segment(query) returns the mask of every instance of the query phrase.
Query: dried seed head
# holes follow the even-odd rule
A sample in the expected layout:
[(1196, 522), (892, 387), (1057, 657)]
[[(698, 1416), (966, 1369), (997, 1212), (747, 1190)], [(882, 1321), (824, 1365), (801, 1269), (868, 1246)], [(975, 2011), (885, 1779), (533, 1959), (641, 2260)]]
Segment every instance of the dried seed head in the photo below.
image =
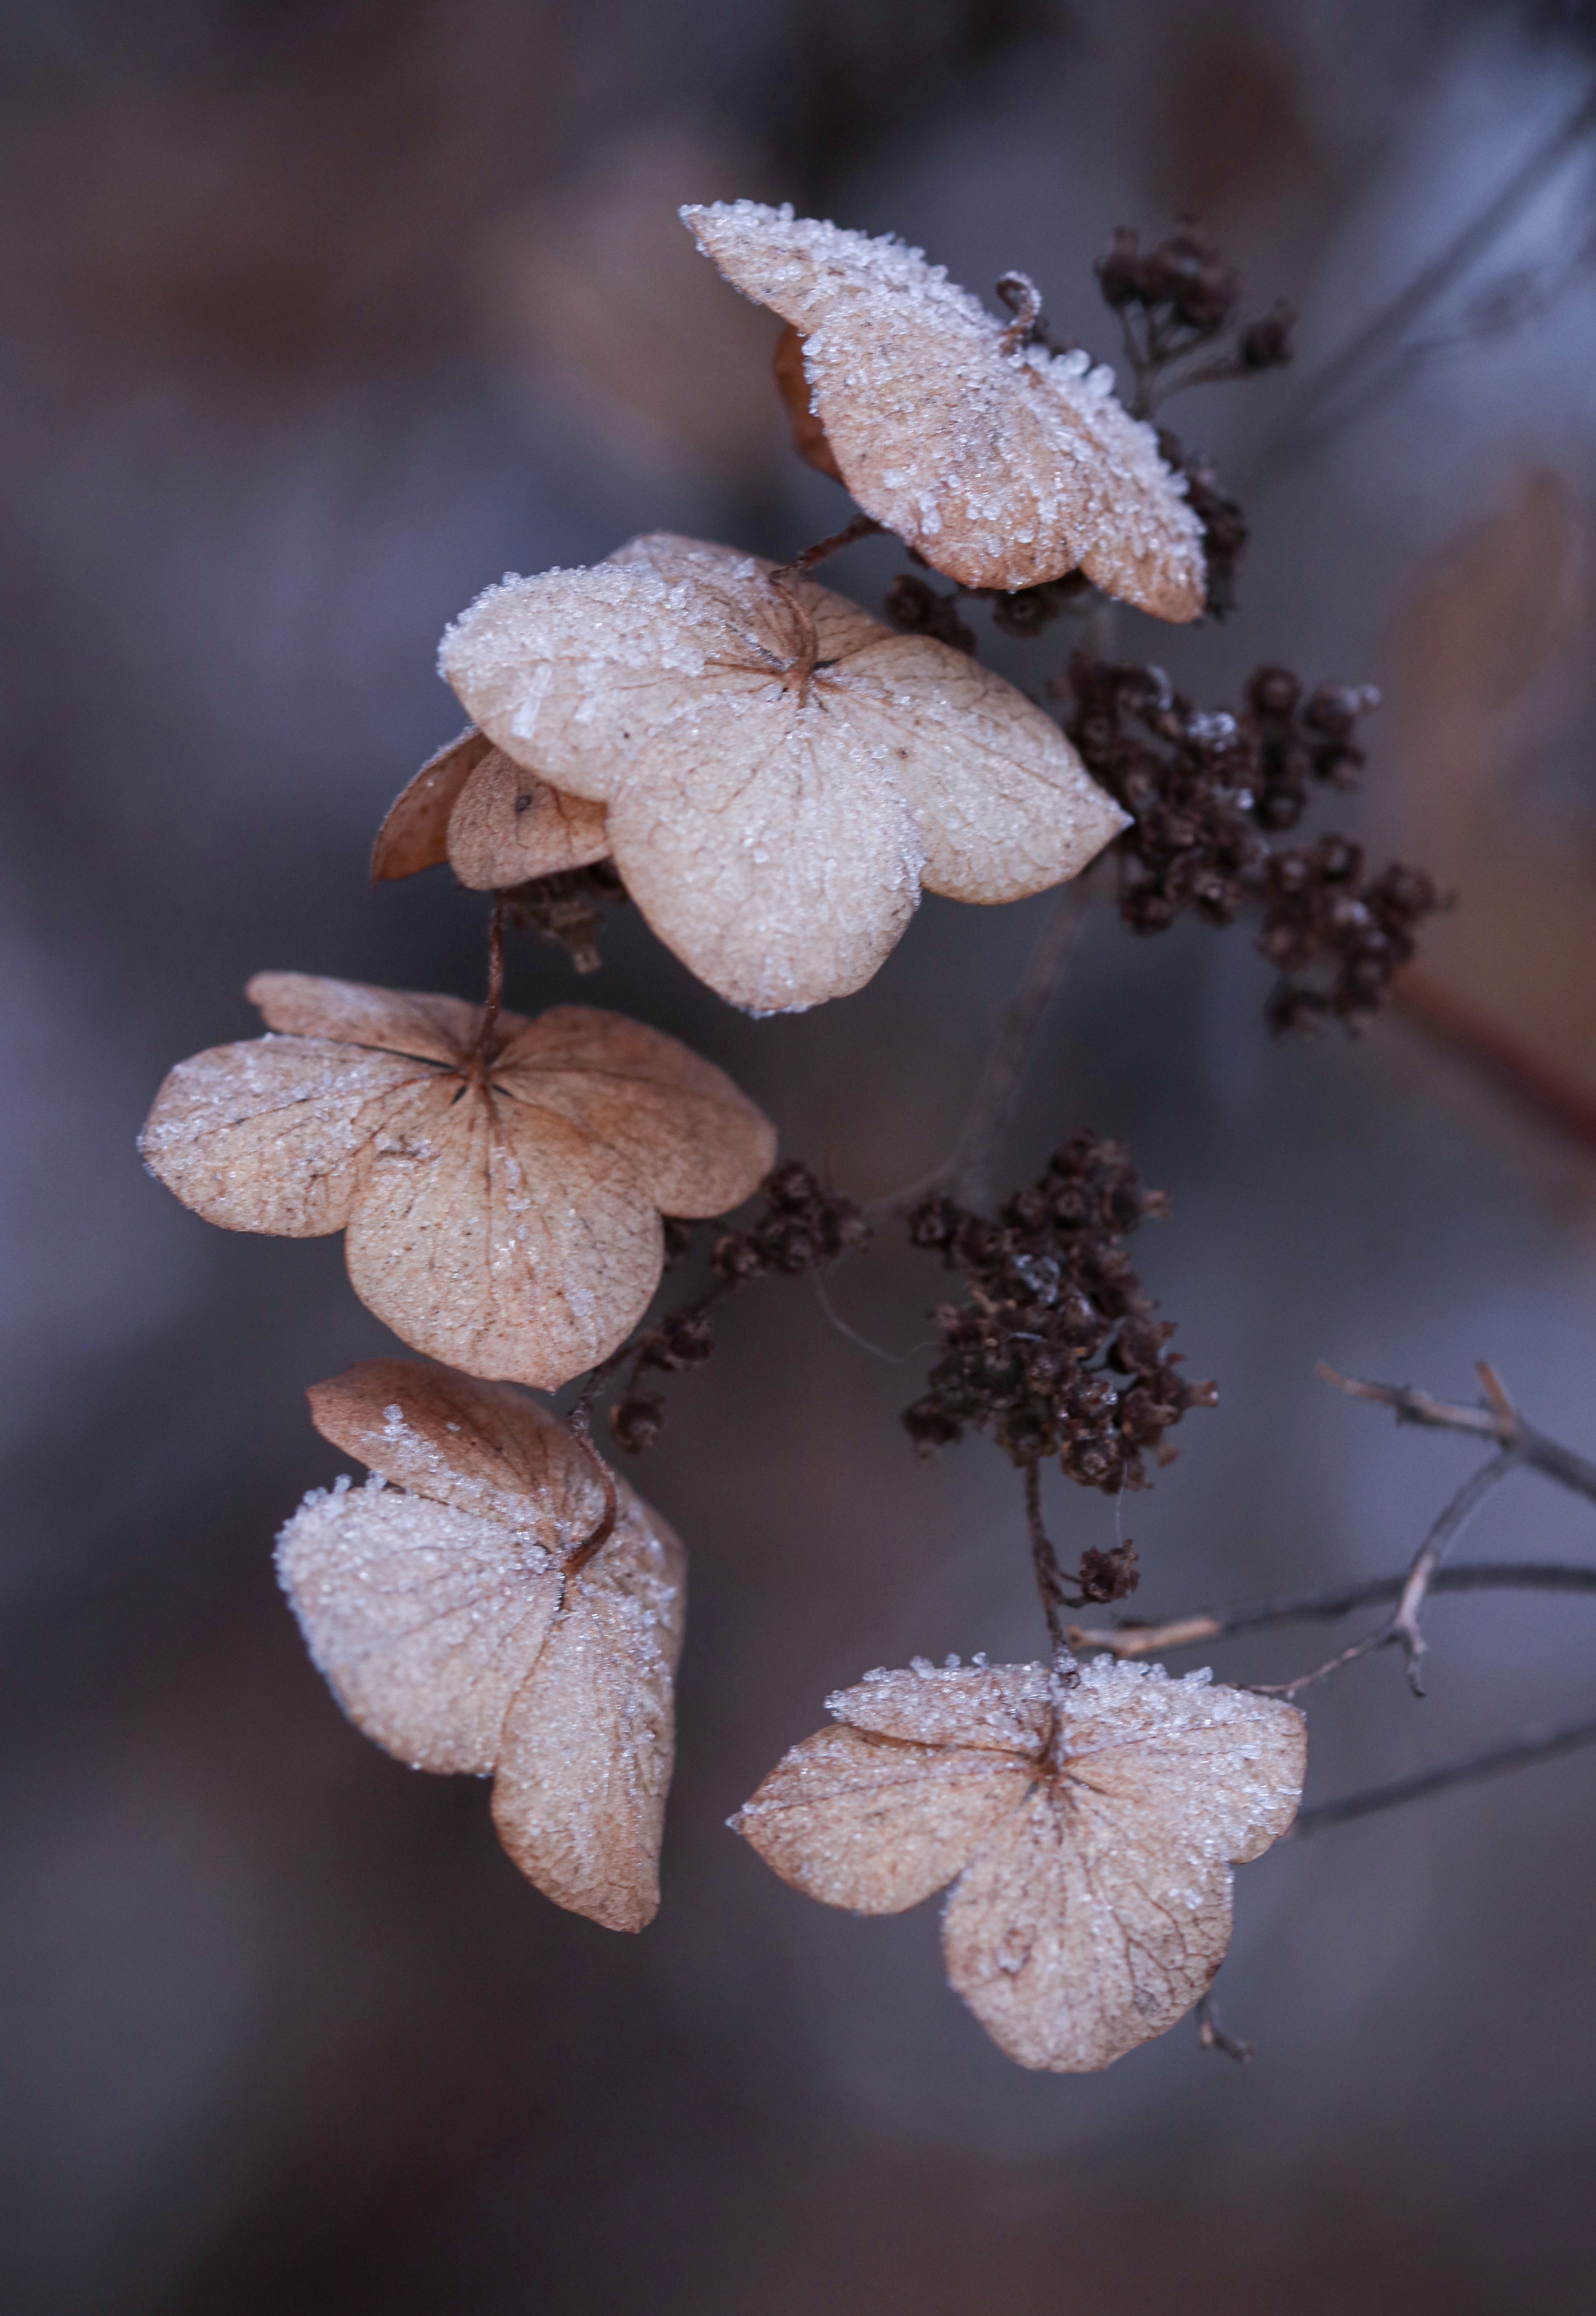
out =
[(589, 1557), (583, 1550), (607, 1518), (607, 1487), (593, 1456), (550, 1412), (508, 1390), (400, 1359), (360, 1366), (309, 1393), (315, 1428), (371, 1468), (366, 1488), (314, 1492), (281, 1531), (278, 1571), (315, 1658), (354, 1723), (391, 1753), (421, 1769), (492, 1775), (494, 1826), (514, 1862), (554, 1902), (616, 1930), (641, 1930), (658, 1911), (658, 1852), (673, 1755), (673, 1674), (681, 1646), (686, 1557), (676, 1536), (616, 1477), (614, 1526)]
[(191, 1209), (226, 1227), (299, 1237), (347, 1230), (346, 1254), (355, 1291), (405, 1342), (466, 1372), (554, 1387), (608, 1355), (642, 1316), (663, 1268), (662, 1211), (705, 1217), (733, 1207), (751, 1192), (774, 1156), (775, 1129), (721, 1072), (663, 1034), (590, 1008), (560, 1007), (531, 1021), (501, 1012), (486, 1047), (482, 1010), (451, 998), (411, 995), (296, 975), (258, 975), (248, 991), (276, 1036), (211, 1050), (177, 1066), (164, 1084), (141, 1137), (145, 1162)]
[(732, 1822), (785, 1880), (824, 1902), (870, 1914), (901, 1911), (952, 1882), (943, 1923), (949, 1980), (999, 2046), (1023, 2066), (1062, 2071), (1096, 2071), (1170, 2027), (1205, 1993), (1229, 1943), (1232, 1863), (1251, 1861), (1290, 1828), (1300, 1797), (1307, 1743), (1303, 1719), (1293, 1707), (1212, 1683), (1205, 1671), (1171, 1682), (1161, 1666), (1093, 1661), (1066, 1685), (1040, 1665), (935, 1669), (919, 1660), (909, 1670), (878, 1673), (827, 1701), (838, 1724), (790, 1750)]
[(442, 670), (497, 749), (606, 813), (608, 842), (628, 892), (657, 934), (712, 988), (755, 1011), (800, 1009), (862, 986), (895, 945), (924, 888), (969, 901), (998, 902), (1038, 891), (1076, 874), (1124, 824), (1121, 810), (1086, 778), (1054, 722), (1003, 680), (930, 638), (900, 637), (844, 599), (808, 582), (773, 583), (770, 566), (727, 548), (658, 534), (633, 541), (603, 566), (507, 582), (482, 596), (443, 638)]
[(1199, 617), (1205, 590), (1198, 525), (1148, 427), (1130, 416), (1113, 395), (1113, 377), (1078, 351), (1057, 356), (993, 316), (915, 249), (747, 201), (683, 209), (684, 221), (723, 274), (748, 297), (776, 310), (801, 336), (812, 409), (846, 485), (860, 506), (908, 542), (934, 567), (970, 586), (1015, 589), (1058, 578), (1078, 565), (1104, 591), (1167, 620)]

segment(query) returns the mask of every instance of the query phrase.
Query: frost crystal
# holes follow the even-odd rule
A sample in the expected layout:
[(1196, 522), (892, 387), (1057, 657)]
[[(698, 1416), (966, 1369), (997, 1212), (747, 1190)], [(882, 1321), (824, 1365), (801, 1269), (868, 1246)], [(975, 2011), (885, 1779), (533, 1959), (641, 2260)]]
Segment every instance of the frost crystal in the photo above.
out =
[(1096, 2071), (1174, 2025), (1203, 1994), (1221, 1963), (1230, 1936), (1232, 1863), (1253, 1860), (1291, 1825), (1300, 1796), (1306, 1750), (1305, 1724), (1292, 1706), (1215, 1684), (1207, 1670), (1171, 1682), (1161, 1666), (1102, 1660), (1065, 1681), (1040, 1664), (934, 1668), (921, 1659), (826, 1700), (839, 1725), (808, 1739), (785, 1756), (732, 1822), (783, 1878), (820, 1901), (866, 1913), (899, 1912), (952, 1883), (943, 1923), (949, 1980), (1001, 2048), (1022, 2065), (1061, 2071)]
[(310, 1392), (314, 1421), (325, 1438), (372, 1465), (375, 1489), (310, 1492), (280, 1535), (278, 1570), (315, 1659), (354, 1723), (391, 1753), (421, 1769), (493, 1775), (493, 1822), (507, 1850), (528, 1878), (556, 1902), (615, 1929), (641, 1930), (657, 1911), (660, 1838), (673, 1758), (673, 1677), (682, 1639), (686, 1555), (671, 1530), (617, 1478), (616, 1527), (585, 1565), (579, 1554), (604, 1516), (606, 1498), (591, 1456), (550, 1412), (503, 1388), (398, 1360), (369, 1363)]
[(663, 1034), (590, 1008), (560, 1007), (532, 1021), (501, 1011), (483, 1050), (483, 1011), (453, 998), (413, 995), (290, 974), (263, 974), (248, 989), (275, 1035), (212, 1050), (177, 1065), (160, 1091), (140, 1142), (146, 1164), (188, 1207), (225, 1227), (299, 1237), (347, 1230), (346, 1257), (355, 1291), (403, 1341), (439, 1359), (480, 1375), (554, 1388), (607, 1356), (641, 1318), (663, 1269), (662, 1215), (717, 1216), (747, 1198), (773, 1162), (775, 1130), (721, 1072)]
[(1016, 337), (916, 249), (745, 201), (683, 209), (683, 220), (725, 277), (749, 298), (776, 310), (800, 334), (813, 410), (841, 478), (860, 505), (918, 551), (935, 568), (968, 586), (1013, 590), (1055, 579), (1078, 566), (1104, 591), (1169, 621), (1194, 620), (1203, 610), (1206, 583), (1199, 523), (1150, 427), (1129, 415), (1113, 394), (1113, 375), (1078, 351), (1056, 355)]
[[(723, 547), (656, 534), (633, 541), (603, 566), (509, 583), (481, 596), (443, 638), (442, 671), (497, 752), (563, 795), (603, 807), (609, 846), (627, 890), (661, 939), (722, 995), (758, 1013), (802, 1008), (862, 986), (897, 942), (924, 888), (969, 902), (1003, 903), (1073, 877), (1127, 824), (1118, 806), (1087, 778), (1053, 721), (1001, 678), (932, 638), (899, 635), (841, 597), (809, 582), (772, 582), (771, 566)], [(449, 842), (487, 768), (472, 771), (452, 809)], [(492, 882), (520, 874), (509, 854), (477, 869)]]

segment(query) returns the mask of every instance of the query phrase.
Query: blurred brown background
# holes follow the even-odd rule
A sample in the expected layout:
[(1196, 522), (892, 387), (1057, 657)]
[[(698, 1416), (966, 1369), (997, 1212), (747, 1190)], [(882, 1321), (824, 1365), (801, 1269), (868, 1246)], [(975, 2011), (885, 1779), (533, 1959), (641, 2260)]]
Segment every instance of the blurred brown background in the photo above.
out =
[[(1136, 941), (1100, 910), (1027, 1089), (1007, 1177), (1087, 1122), (1127, 1134), (1175, 1218), (1139, 1243), (1194, 1371), (1223, 1391), (1177, 1465), (1125, 1508), (1151, 1612), (1400, 1564), (1467, 1463), (1312, 1379), (1316, 1358), (1464, 1395), (1488, 1355), (1545, 1429), (1596, 1447), (1596, 162), (1587, 139), (1407, 336), (1407, 349), (1316, 401), (1321, 366), (1572, 114), (1596, 73), (1596, 28), (1583, 11), (1456, 0), (13, 0), (0, 11), (4, 1394), (0, 2305), (40, 2316), (1583, 2316), (1596, 2300), (1596, 1759), (1589, 1755), (1291, 1847), (1240, 1875), (1227, 2020), (1260, 2046), (1244, 2074), (1181, 2030), (1097, 2080), (1022, 2073), (1000, 2057), (942, 1985), (935, 1911), (861, 1924), (805, 1903), (723, 1830), (772, 1760), (862, 1669), (916, 1652), (1033, 1653), (1041, 1626), (1028, 1586), (1017, 1484), (982, 1443), (918, 1465), (899, 1427), (941, 1278), (884, 1250), (834, 1277), (836, 1308), (897, 1365), (832, 1329), (806, 1286), (743, 1296), (640, 1477), (689, 1541), (694, 1584), (661, 1918), (625, 1942), (555, 1912), (501, 1856), (473, 1782), (412, 1776), (344, 1724), (272, 1581), (275, 1528), (339, 1467), (309, 1430), (307, 1383), (386, 1346), (352, 1297), (336, 1240), (287, 1245), (208, 1231), (138, 1171), (133, 1136), (174, 1058), (249, 1032), (253, 970), (282, 966), (474, 993), (481, 972), (481, 904), (436, 874), (375, 895), (364, 877), (378, 817), (413, 767), (460, 719), (431, 669), (441, 626), (504, 569), (593, 560), (638, 529), (669, 526), (787, 553), (836, 526), (833, 487), (785, 450), (767, 378), (768, 321), (718, 284), (673, 219), (679, 200), (748, 193), (895, 231), (984, 288), (1019, 265), (1042, 282), (1051, 317), (1111, 360), (1088, 262), (1123, 221), (1157, 234), (1195, 208), (1237, 253), (1261, 307), (1278, 292), (1301, 307), (1297, 369), (1175, 406), (1250, 502), (1241, 612), (1219, 633), (1120, 628), (1206, 699), (1276, 659), (1379, 681), (1369, 800), (1335, 812), (1464, 891), (1405, 1013), (1355, 1046), (1272, 1047), (1261, 1026), (1268, 980), (1243, 931)], [(730, 1067), (843, 1187), (878, 1193), (945, 1147), (1036, 906), (990, 913), (932, 902), (866, 992), (805, 1018), (733, 1017), (624, 916), (604, 973), (575, 986), (554, 953), (523, 946), (512, 1002), (578, 994), (682, 1033)], [(1386, 1658), (1314, 1706), (1311, 1791), (1326, 1795), (1590, 1706), (1590, 1611), (1506, 1597), (1439, 1604), (1430, 1697)], [(1591, 1511), (1523, 1477), (1494, 1500), (1467, 1548), (1490, 1556), (1592, 1549)], [(1241, 1678), (1312, 1661), (1312, 1632), (1216, 1660)], [(1057, 1510), (1074, 1543), (1104, 1543), (1115, 1509), (1101, 1498)], [(873, 546), (836, 582), (876, 602), (897, 558)], [(1069, 638), (995, 655), (1038, 684)]]

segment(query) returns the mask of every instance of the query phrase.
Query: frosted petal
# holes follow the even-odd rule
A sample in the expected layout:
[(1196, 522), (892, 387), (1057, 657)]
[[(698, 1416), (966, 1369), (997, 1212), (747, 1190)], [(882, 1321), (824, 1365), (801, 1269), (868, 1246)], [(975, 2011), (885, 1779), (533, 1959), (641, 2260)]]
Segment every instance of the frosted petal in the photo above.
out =
[(946, 1884), (1023, 1797), (1035, 1774), (1030, 1759), (995, 1752), (884, 1741), (849, 1727), (822, 1731), (788, 1751), (732, 1822), (782, 1878), (822, 1902), (869, 1913), (898, 1913)]
[(684, 221), (724, 275), (749, 297), (773, 308), (800, 333), (813, 410), (843, 479), (859, 504), (914, 547), (934, 566), (967, 585), (1014, 589), (1059, 576), (1080, 565), (1105, 589), (1162, 618), (1183, 621), (1201, 615), (1205, 584), (1200, 528), (1148, 426), (1127, 414), (1083, 354), (1052, 357), (1038, 348), (1005, 352), (1003, 325), (916, 250), (748, 201), (683, 209)]

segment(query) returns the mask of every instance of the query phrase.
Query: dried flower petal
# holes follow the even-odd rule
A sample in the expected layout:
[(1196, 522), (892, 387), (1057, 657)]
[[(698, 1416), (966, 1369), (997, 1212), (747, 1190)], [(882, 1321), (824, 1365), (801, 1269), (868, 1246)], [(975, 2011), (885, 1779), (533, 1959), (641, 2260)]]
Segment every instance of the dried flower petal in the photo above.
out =
[(813, 413), (854, 499), (941, 571), (968, 586), (1014, 590), (1056, 579), (1078, 566), (1104, 591), (1167, 620), (1199, 618), (1206, 593), (1200, 526), (1149, 426), (1130, 416), (1113, 395), (1113, 376), (1079, 352), (1056, 356), (1008, 329), (915, 249), (747, 201), (682, 209), (683, 219), (727, 280), (800, 332)]
[(642, 1316), (663, 1269), (662, 1211), (698, 1217), (724, 1212), (751, 1193), (774, 1156), (775, 1130), (722, 1073), (664, 1035), (590, 1008), (558, 1008), (531, 1022), (502, 1012), (483, 1051), (482, 1010), (450, 998), (412, 995), (296, 975), (259, 975), (249, 989), (279, 1036), (212, 1050), (177, 1066), (158, 1094), (140, 1145), (148, 1167), (196, 1212), (227, 1227), (297, 1236), (347, 1230), (346, 1257), (356, 1292), (406, 1342), (467, 1372), (554, 1387), (608, 1355)]
[(401, 878), (448, 860), (463, 884), (474, 890), (500, 890), (590, 865), (609, 855), (603, 808), (560, 793), (509, 759), (473, 726), (427, 762), (392, 806), (376, 839), (370, 871), (375, 881)]
[(944, 1942), (950, 1980), (1000, 2047), (1023, 2065), (1064, 2071), (1096, 2071), (1175, 2024), (1205, 1992), (1229, 1943), (1231, 1865), (1255, 1857), (1290, 1826), (1300, 1795), (1307, 1741), (1294, 1707), (1210, 1682), (1205, 1671), (1171, 1682), (1160, 1666), (1096, 1662), (1065, 1679), (1038, 1665), (936, 1670), (919, 1661), (910, 1670), (875, 1675), (828, 1702), (847, 1725), (807, 1740), (784, 1758), (732, 1823), (787, 1881), (825, 1902), (864, 1911), (898, 1911), (957, 1875), (944, 1914)]
[(672, 1680), (682, 1637), (686, 1554), (671, 1530), (617, 1478), (615, 1528), (584, 1565), (571, 1561), (601, 1520), (607, 1500), (593, 1457), (549, 1412), (505, 1390), (398, 1360), (368, 1363), (310, 1393), (317, 1430), (373, 1465), (365, 1490), (314, 1491), (281, 1532), (278, 1569), (316, 1661), (355, 1724), (396, 1757), (425, 1769), (494, 1774), (493, 1822), (516, 1864), (554, 1902), (614, 1929), (641, 1930), (658, 1910), (658, 1853), (673, 1754)]
[(609, 842), (625, 886), (660, 937), (722, 995), (758, 1011), (798, 1009), (860, 987), (896, 943), (925, 886), (957, 898), (998, 903), (1038, 891), (1077, 873), (1125, 824), (1119, 808), (1088, 780), (1052, 721), (998, 675), (927, 637), (899, 636), (849, 602), (811, 583), (772, 583), (771, 566), (727, 548), (661, 535), (635, 540), (602, 567), (509, 581), (481, 596), (443, 639), (443, 672), (494, 744), (567, 794), (606, 806)]

